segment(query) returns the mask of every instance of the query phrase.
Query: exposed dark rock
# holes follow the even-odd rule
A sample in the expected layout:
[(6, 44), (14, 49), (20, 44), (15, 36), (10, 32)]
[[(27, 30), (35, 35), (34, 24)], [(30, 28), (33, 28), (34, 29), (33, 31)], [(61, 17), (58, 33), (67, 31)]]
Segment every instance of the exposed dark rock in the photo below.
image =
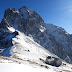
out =
[(15, 35), (15, 36), (20, 34), (16, 31), (12, 33)]

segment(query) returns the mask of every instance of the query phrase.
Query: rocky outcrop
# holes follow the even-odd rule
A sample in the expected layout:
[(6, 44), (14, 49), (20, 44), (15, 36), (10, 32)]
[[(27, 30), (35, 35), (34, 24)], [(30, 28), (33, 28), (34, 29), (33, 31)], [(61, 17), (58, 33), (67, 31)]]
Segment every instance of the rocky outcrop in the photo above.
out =
[(58, 58), (54, 57), (48, 56), (46, 59), (45, 63), (51, 65), (58, 67), (62, 64), (62, 60)]

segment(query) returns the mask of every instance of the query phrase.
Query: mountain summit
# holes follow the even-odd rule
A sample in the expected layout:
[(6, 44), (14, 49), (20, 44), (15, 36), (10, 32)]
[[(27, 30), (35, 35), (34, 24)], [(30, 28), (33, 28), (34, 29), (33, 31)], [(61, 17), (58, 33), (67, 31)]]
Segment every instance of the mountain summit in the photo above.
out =
[(56, 26), (52, 24), (46, 24), (42, 18), (38, 13), (33, 10), (30, 9), (25, 6), (21, 7), (23, 8), (18, 9), (12, 8), (8, 8), (10, 9), (5, 10), (4, 17), (2, 20), (2, 22), (0, 24), (0, 49), (6, 49), (0, 53), (2, 54), (0, 55), (5, 56), (11, 56), (11, 54), (9, 52), (11, 46), (15, 46), (13, 45), (17, 43), (18, 42), (14, 42), (13, 39), (17, 36), (19, 32), (18, 31), (22, 32), (23, 33), (27, 36), (29, 37), (42, 46), (46, 49), (50, 51), (52, 53), (58, 56), (62, 59), (69, 63), (72, 63), (72, 53), (71, 55), (72, 49), (72, 35), (66, 32), (63, 28)]

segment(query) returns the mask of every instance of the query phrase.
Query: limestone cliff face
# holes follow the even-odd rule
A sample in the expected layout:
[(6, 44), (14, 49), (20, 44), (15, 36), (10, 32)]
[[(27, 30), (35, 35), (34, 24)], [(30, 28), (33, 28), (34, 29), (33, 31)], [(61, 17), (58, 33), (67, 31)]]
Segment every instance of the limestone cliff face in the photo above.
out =
[(71, 55), (72, 49), (72, 35), (67, 33), (63, 28), (56, 26), (52, 24), (48, 24), (44, 23), (44, 21), (41, 16), (34, 11), (35, 10), (30, 10), (30, 9), (24, 6), (25, 7), (19, 8), (21, 9), (10, 8), (5, 11), (4, 17), (0, 25), (0, 36), (2, 36), (1, 39), (0, 39), (1, 44), (0, 44), (2, 47), (6, 47), (2, 45), (5, 45), (3, 44), (2, 43), (1, 41), (3, 41), (2, 39), (6, 40), (5, 39), (10, 33), (12, 34), (14, 34), (8, 31), (8, 27), (12, 27), (16, 29), (17, 30), (21, 31), (22, 32), (26, 35), (32, 37), (33, 37), (34, 40), (42, 46), (47, 49), (51, 52), (57, 55), (64, 60), (70, 63), (72, 63), (72, 53)]

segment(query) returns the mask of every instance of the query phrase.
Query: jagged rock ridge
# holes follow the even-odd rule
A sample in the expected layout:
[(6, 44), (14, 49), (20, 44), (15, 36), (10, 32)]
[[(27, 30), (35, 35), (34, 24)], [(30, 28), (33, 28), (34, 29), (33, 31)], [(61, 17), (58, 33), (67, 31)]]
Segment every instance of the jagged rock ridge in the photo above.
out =
[[(48, 24), (44, 23), (44, 21), (40, 15), (39, 17), (39, 13), (38, 15), (35, 11), (31, 10), (28, 8), (24, 6), (25, 7), (19, 8), (21, 9), (10, 8), (5, 11), (4, 17), (0, 25), (0, 34), (1, 34), (0, 36), (4, 35), (2, 36), (0, 41), (1, 43), (1, 47), (3, 47), (8, 48), (3, 45), (6, 45), (2, 43), (3, 40), (2, 39), (3, 39), (5, 40), (5, 38), (3, 38), (4, 37), (8, 37), (7, 36), (8, 34), (6, 33), (12, 34), (12, 33), (8, 31), (8, 27), (12, 27), (16, 29), (17, 30), (21, 31), (22, 32), (26, 35), (32, 37), (33, 37), (34, 40), (45, 48), (49, 50), (51, 52), (57, 55), (64, 60), (70, 63), (72, 63), (72, 53), (71, 55), (72, 47), (72, 43), (71, 45), (72, 41), (72, 35), (67, 33), (63, 28), (56, 26), (52, 24)], [(4, 32), (5, 34), (2, 33)], [(5, 43), (6, 41), (4, 41)]]

